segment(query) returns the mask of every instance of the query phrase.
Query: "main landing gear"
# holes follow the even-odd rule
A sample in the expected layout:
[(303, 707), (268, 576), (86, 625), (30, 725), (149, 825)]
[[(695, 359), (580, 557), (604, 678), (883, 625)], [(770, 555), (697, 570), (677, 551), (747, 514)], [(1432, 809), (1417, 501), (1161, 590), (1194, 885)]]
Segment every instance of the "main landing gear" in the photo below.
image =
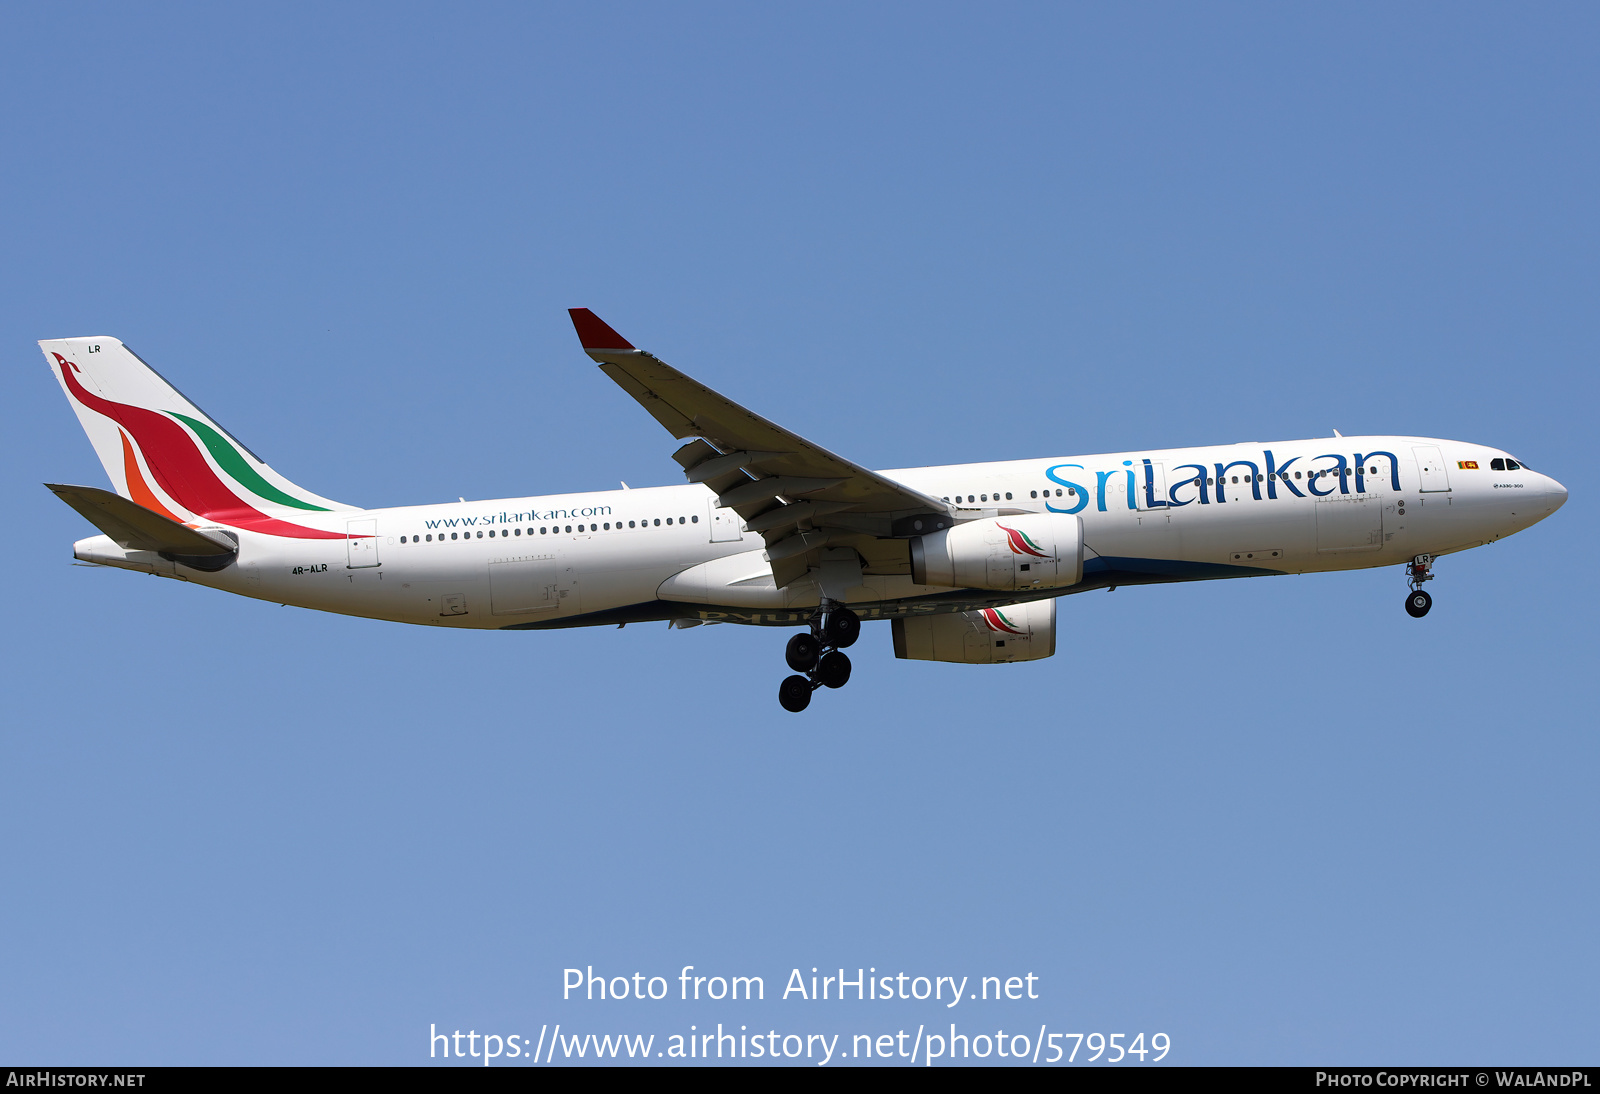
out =
[(796, 713), (806, 710), (814, 690), (820, 687), (839, 688), (847, 683), (851, 674), (851, 662), (842, 650), (855, 642), (860, 635), (860, 618), (847, 608), (835, 607), (825, 601), (824, 608), (811, 618), (809, 632), (793, 635), (786, 647), (785, 656), (788, 666), (796, 672), (782, 681), (779, 691), (779, 700), (784, 709)]
[(1408, 614), (1414, 618), (1421, 618), (1429, 612), (1432, 602), (1431, 595), (1420, 587), (1423, 583), (1434, 578), (1431, 569), (1434, 558), (1429, 555), (1418, 555), (1407, 566), (1407, 580), (1411, 591), (1407, 595), (1405, 608)]

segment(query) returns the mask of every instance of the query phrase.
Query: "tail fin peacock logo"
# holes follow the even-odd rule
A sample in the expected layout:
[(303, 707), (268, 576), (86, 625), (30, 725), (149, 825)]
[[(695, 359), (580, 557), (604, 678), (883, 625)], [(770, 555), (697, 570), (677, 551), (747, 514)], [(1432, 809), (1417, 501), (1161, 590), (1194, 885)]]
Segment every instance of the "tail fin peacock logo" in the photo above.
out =
[[(113, 421), (119, 426), (128, 493), (134, 503), (179, 523), (193, 524), (197, 519), (290, 539), (346, 539), (345, 533), (309, 528), (269, 516), (239, 495), (253, 495), (265, 502), (297, 509), (326, 513), (332, 510), (293, 497), (265, 480), (224, 435), (198, 419), (172, 411), (155, 411), (102, 398), (86, 389), (77, 379), (78, 365), (52, 351), (74, 400)], [(140, 458), (166, 499), (156, 495), (140, 468)], [(224, 482), (205, 457), (206, 451), (234, 485)], [(167, 501), (191, 515), (174, 514)]]

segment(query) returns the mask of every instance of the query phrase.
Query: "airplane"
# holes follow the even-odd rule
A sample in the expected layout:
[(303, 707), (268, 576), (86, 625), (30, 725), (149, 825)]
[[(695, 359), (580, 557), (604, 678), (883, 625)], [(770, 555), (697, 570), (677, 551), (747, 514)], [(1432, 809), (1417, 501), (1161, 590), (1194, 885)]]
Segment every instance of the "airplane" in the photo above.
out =
[(1057, 597), (1119, 586), (1349, 570), (1403, 563), (1410, 616), (1428, 614), (1434, 560), (1520, 532), (1564, 505), (1567, 489), (1501, 449), (1437, 438), (1394, 436), (1335, 437), (873, 471), (786, 430), (635, 347), (588, 309), (569, 309), (583, 351), (676, 439), (685, 485), (365, 509), (323, 498), (282, 477), (114, 337), (68, 338), (38, 343), (115, 488), (45, 484), (103, 533), (74, 543), (76, 560), (187, 581), (257, 599), (337, 613), (444, 628), (522, 631), (662, 621), (681, 628), (721, 622), (792, 629), (778, 701), (786, 711), (803, 711), (817, 689), (844, 686), (863, 621), (888, 621), (896, 657), (976, 665), (1033, 661), (1054, 654)]

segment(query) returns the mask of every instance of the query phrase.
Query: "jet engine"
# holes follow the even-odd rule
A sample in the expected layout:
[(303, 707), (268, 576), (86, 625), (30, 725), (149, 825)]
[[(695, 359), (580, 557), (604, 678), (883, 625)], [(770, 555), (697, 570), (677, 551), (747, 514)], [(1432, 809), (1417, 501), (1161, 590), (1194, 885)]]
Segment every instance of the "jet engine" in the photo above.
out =
[(990, 664), (1042, 659), (1055, 653), (1055, 599), (1048, 599), (967, 612), (894, 619), (892, 623), (894, 650), (898, 658), (973, 664)]
[(1077, 583), (1082, 577), (1083, 540), (1081, 518), (1075, 515), (1045, 513), (981, 519), (962, 523), (943, 531), (910, 539), (913, 581), (918, 585), (1012, 591), (1066, 587)]

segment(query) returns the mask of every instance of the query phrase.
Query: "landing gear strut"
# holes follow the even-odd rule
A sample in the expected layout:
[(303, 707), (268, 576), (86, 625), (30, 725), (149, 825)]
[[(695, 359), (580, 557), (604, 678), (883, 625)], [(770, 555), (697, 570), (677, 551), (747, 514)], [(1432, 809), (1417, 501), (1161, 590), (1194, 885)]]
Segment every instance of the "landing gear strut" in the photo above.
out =
[(1420, 587), (1423, 583), (1434, 578), (1431, 569), (1434, 558), (1429, 555), (1418, 555), (1407, 566), (1407, 580), (1411, 591), (1406, 596), (1406, 611), (1412, 618), (1421, 618), (1429, 612), (1432, 602), (1431, 595)]
[(848, 682), (852, 670), (851, 661), (841, 650), (853, 644), (860, 635), (860, 618), (847, 608), (833, 606), (835, 602), (825, 601), (822, 608), (810, 621), (809, 633), (796, 634), (787, 643), (785, 657), (787, 665), (797, 673), (782, 680), (779, 691), (780, 706), (791, 712), (798, 713), (806, 709), (815, 690), (820, 687), (839, 688)]

